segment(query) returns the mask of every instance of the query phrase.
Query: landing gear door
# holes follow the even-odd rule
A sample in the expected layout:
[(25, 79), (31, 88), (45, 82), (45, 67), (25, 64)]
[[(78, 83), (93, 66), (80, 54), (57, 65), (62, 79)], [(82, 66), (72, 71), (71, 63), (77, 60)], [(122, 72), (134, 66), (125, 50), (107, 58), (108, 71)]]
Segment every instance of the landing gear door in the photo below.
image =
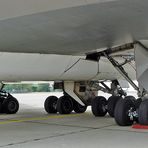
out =
[[(136, 44), (135, 47), (135, 59), (136, 65), (137, 79), (139, 83), (139, 85), (143, 87), (144, 89), (148, 91), (148, 50), (139, 44)], [(148, 41), (143, 41), (145, 42), (141, 42), (143, 43), (145, 47), (148, 47)]]

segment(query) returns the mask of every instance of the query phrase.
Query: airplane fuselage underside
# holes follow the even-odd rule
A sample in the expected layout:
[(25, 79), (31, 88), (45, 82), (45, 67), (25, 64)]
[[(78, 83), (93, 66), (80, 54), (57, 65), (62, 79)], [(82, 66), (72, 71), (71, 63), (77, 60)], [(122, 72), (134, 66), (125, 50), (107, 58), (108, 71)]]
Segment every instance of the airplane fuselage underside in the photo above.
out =
[[(41, 54), (36, 54), (14, 53), (0, 53), (0, 80), (8, 82), (9, 81), (39, 81), (60, 80), (80, 81), (95, 80), (108, 80), (123, 79), (123, 78), (120, 74), (111, 64), (107, 59), (103, 58), (102, 58), (98, 61), (86, 60), (84, 56), (77, 56), (63, 55)], [(136, 73), (134, 69), (128, 64), (127, 63), (124, 67), (129, 73), (130, 77), (134, 80), (136, 79)]]

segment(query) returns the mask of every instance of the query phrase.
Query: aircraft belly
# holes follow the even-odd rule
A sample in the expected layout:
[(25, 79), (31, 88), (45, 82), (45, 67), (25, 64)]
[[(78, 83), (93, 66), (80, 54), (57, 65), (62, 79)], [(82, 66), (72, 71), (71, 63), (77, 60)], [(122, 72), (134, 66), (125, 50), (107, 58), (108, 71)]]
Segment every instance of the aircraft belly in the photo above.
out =
[(34, 54), (27, 54), (9, 53), (0, 53), (0, 80), (7, 81), (23, 81), (29, 80), (27, 81), (44, 80), (51, 80), (58, 79), (62, 73), (69, 61), (71, 57), (70, 56), (65, 58), (65, 56), (52, 55)]
[(71, 80), (75, 81), (82, 80), (89, 80), (110, 79), (114, 79), (120, 76), (118, 72), (112, 67), (111, 67), (109, 63), (107, 64), (101, 64), (99, 68), (98, 62), (93, 61), (85, 60), (83, 56), (78, 56), (56, 55), (35, 54), (13, 53), (0, 53), (0, 81), (39, 81), (60, 80)]

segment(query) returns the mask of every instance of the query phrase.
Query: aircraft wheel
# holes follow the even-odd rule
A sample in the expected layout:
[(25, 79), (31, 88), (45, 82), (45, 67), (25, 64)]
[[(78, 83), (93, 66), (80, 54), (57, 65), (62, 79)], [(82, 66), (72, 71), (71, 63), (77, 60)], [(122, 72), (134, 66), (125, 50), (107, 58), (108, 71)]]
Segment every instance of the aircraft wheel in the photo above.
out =
[(148, 125), (148, 100), (144, 100), (144, 102), (143, 100), (139, 107), (138, 114), (138, 120), (140, 124), (144, 125)]
[(117, 103), (115, 107), (114, 115), (116, 123), (121, 126), (126, 126), (131, 125), (133, 124), (133, 120), (130, 116), (130, 112), (135, 110), (135, 106), (132, 100), (128, 99), (120, 99)]
[(110, 98), (109, 96), (108, 103), (108, 112), (111, 117), (114, 117), (114, 113), (115, 107), (119, 99), (122, 99), (122, 97), (118, 96), (111, 96)]
[(140, 98), (138, 98), (135, 103), (136, 108), (139, 109), (140, 104), (142, 103), (142, 99)]
[(74, 100), (73, 103), (73, 108), (76, 113), (84, 113), (86, 111), (87, 107), (86, 105), (84, 106), (83, 106)]
[(2, 102), (0, 100), (0, 113), (4, 113), (2, 111)]
[(127, 96), (123, 99), (126, 100), (124, 99), (131, 100), (135, 105), (136, 101), (136, 98), (133, 96)]
[(102, 96), (97, 96), (99, 97), (95, 97), (92, 101), (92, 113), (96, 116), (105, 116), (107, 112), (106, 105), (107, 107), (107, 100)]
[(73, 103), (72, 99), (68, 96), (63, 96), (59, 98), (57, 102), (57, 111), (61, 114), (70, 114), (72, 112), (73, 108)]
[(44, 107), (46, 112), (49, 113), (57, 113), (57, 104), (58, 98), (55, 96), (51, 96), (47, 97), (47, 99), (45, 100)]
[(2, 104), (2, 108), (4, 113), (11, 114), (15, 114), (19, 109), (19, 104), (17, 100), (17, 99), (12, 96), (9, 96), (7, 99), (6, 98)]

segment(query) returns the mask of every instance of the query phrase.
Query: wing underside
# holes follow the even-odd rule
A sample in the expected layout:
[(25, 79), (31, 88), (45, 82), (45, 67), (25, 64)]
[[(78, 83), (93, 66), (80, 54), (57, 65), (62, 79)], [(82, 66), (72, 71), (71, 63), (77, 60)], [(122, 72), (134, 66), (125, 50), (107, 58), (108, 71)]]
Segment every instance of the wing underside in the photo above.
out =
[[(11, 52), (34, 53), (51, 54), (74, 55), (81, 55), (115, 46), (121, 45), (127, 43), (132, 42), (135, 40), (148, 39), (147, 28), (148, 21), (147, 17), (148, 1), (144, 0), (138, 1), (140, 0), (117, 0), (103, 1), (97, 0), (92, 3), (88, 2), (83, 4), (81, 0), (81, 5), (75, 5), (67, 6), (65, 2), (66, 9), (64, 6), (64, 0), (62, 0), (63, 4), (63, 7), (48, 10), (48, 8), (46, 5), (46, 10), (37, 12), (33, 14), (28, 14), (15, 17), (7, 18), (0, 17), (0, 52)], [(53, 5), (53, 0), (50, 7), (50, 8), (56, 4)]]

